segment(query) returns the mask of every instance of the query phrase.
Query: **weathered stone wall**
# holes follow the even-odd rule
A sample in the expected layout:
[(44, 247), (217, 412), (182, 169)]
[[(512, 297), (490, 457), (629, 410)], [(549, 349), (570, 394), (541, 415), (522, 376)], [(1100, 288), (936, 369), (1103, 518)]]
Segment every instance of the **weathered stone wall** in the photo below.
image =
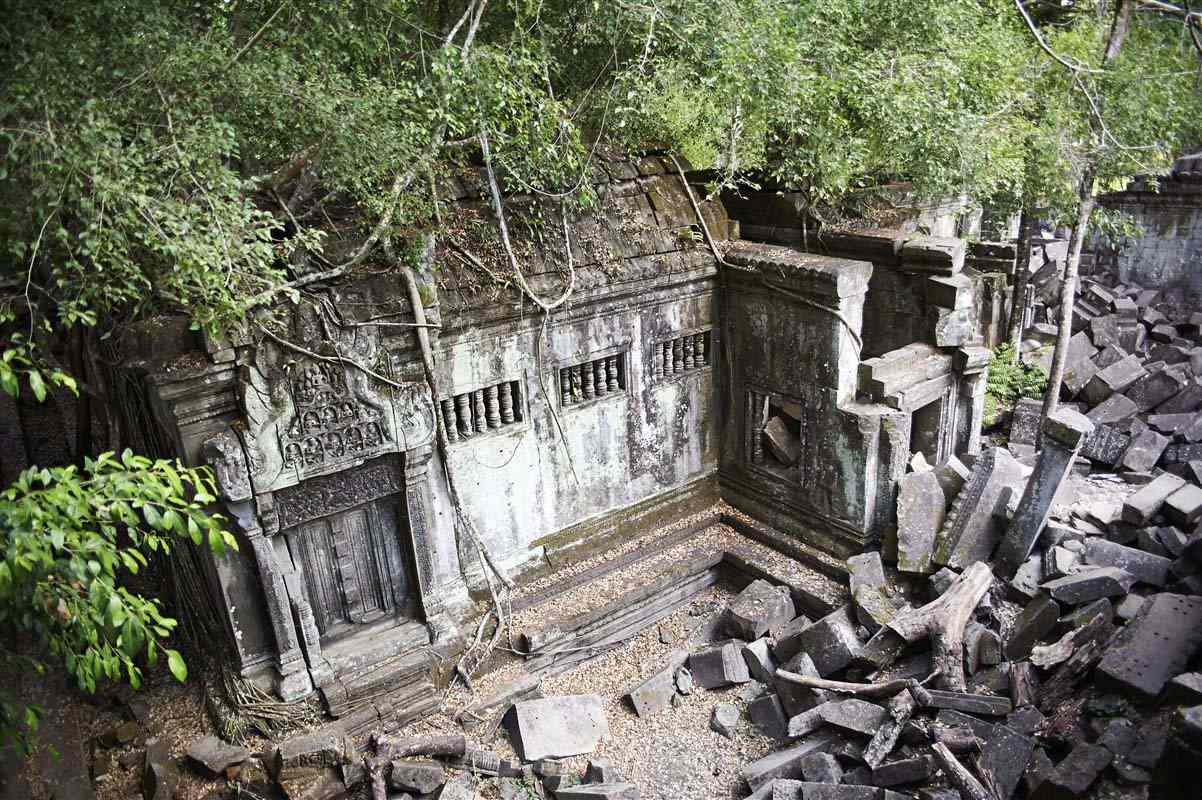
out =
[(1160, 182), (1158, 191), (1142, 179), (1135, 182), (1125, 191), (1104, 195), (1099, 202), (1103, 207), (1128, 213), (1142, 228), (1142, 235), (1123, 239), (1114, 246), (1102, 241), (1091, 242), (1088, 249), (1094, 254), (1095, 270), (1110, 272), (1114, 283), (1133, 283), (1145, 288), (1180, 290), (1182, 302), (1193, 306), (1202, 305), (1202, 166), (1183, 160), (1174, 174)]
[[(518, 196), (507, 201), (516, 256), (532, 292), (548, 300), (562, 295), (573, 270), (571, 300), (545, 316), (516, 285), (477, 178), (450, 182), (449, 235), (425, 256), (419, 290), (428, 318), (440, 397), (430, 400), (405, 284), (398, 274), (366, 268), (327, 287), (309, 287), (319, 298), (251, 320), (241, 334), (169, 360), (142, 362), (150, 403), (173, 451), (190, 464), (209, 463), (218, 475), (226, 514), (239, 523), (240, 551), (212, 558), (206, 567), (239, 664), (246, 675), (270, 671), (282, 696), (297, 696), (319, 687), (333, 709), (357, 691), (355, 676), (377, 661), (453, 634), (469, 603), (468, 587), (483, 588), (479, 555), (457, 518), (445, 474), (452, 474), (462, 508), (493, 558), (512, 574), (541, 561), (546, 553), (621, 531), (622, 521), (712, 498), (718, 448), (715, 373), (723, 342), (716, 321), (717, 265), (694, 228), (697, 215), (679, 177), (668, 172), (668, 160), (649, 156), (636, 162), (604, 161), (597, 177), (601, 210), (570, 223), (568, 251), (556, 205)], [(721, 205), (701, 204), (714, 236), (726, 237), (729, 227)], [(434, 440), (439, 418), (450, 434), (446, 464)], [(416, 639), (412, 618), (424, 622), (429, 632)]]

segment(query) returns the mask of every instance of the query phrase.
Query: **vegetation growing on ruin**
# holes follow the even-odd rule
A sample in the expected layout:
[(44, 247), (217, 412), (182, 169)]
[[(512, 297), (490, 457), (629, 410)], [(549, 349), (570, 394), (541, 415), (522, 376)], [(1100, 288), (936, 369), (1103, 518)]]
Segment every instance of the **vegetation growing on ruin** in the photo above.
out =
[(1025, 364), (1007, 342), (995, 349), (990, 360), (986, 385), (986, 393), (983, 423), (984, 428), (991, 428), (1010, 415), (1019, 399), (1024, 398), (1042, 399), (1047, 388), (1048, 374), (1041, 366)]
[[(1138, 12), (1116, 57), (1103, 57), (1112, 25), (1098, 2), (1074, 3), (1029, 25), (1005, 0), (824, 0), (667, 0), (652, 4), (587, 0), (374, 0), (367, 2), (244, 0), (233, 3), (98, 0), (87, 4), (7, 3), (0, 35), (0, 64), (6, 78), (0, 113), (0, 333), (0, 385), (41, 402), (52, 391), (81, 393), (78, 470), (37, 470), (0, 505), (8, 574), (28, 569), (22, 543), (37, 540), (46, 574), (63, 569), (70, 579), (10, 583), (0, 626), (28, 625), (23, 609), (50, 615), (39, 624), (63, 637), (52, 649), (89, 688), (99, 676), (137, 678), (135, 637), (119, 630), (139, 619), (142, 645), (167, 636), (157, 605), (120, 592), (123, 558), (72, 560), (137, 535), (163, 549), (175, 533), (217, 529), (201, 508), (213, 491), (207, 475), (153, 462), (90, 455), (126, 444), (113, 412), (105, 345), (127, 323), (162, 312), (186, 314), (195, 327), (215, 336), (238, 326), (249, 312), (280, 299), (296, 302), (311, 285), (393, 261), (421, 234), (471, 226), (440, 209), (435, 188), (447, 179), (494, 169), (504, 192), (538, 196), (547, 221), (532, 237), (557, 238), (574, 215), (599, 203), (589, 179), (597, 144), (680, 151), (725, 187), (769, 179), (801, 192), (812, 210), (835, 204), (850, 190), (904, 182), (918, 196), (960, 195), (1049, 208), (1066, 218), (1099, 188), (1117, 186), (1128, 174), (1162, 167), (1183, 144), (1198, 141), (1202, 108), (1195, 86), (1197, 59), (1176, 15)], [(480, 240), (478, 262), (532, 296), (521, 272), (522, 238), (515, 245)], [(999, 362), (995, 406), (1031, 390), (1034, 379)], [(112, 490), (171, 507), (172, 519), (114, 512)], [(87, 596), (86, 612), (59, 619), (54, 594)], [(502, 220), (501, 192), (485, 188)], [(103, 617), (117, 597), (125, 615)]]

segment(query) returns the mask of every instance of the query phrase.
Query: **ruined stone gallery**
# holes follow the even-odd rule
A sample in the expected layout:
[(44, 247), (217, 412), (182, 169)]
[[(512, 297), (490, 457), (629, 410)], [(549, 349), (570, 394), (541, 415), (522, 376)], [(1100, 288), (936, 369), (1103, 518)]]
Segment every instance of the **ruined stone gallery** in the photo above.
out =
[[(960, 208), (912, 209), (896, 228), (804, 231), (787, 194), (767, 191), (705, 200), (701, 173), (679, 171), (670, 155), (603, 160), (599, 211), (570, 225), (570, 245), (521, 242), (532, 291), (553, 296), (571, 259), (573, 300), (545, 315), (516, 294), (481, 283), (470, 259), (445, 242), (428, 240), (413, 292), (393, 273), (346, 276), (314, 289), (315, 302), (281, 304), (226, 340), (202, 337), (166, 322), (128, 347), (118, 370), (160, 453), (211, 467), (241, 547), (218, 556), (197, 548), (205, 604), (221, 613), (214, 646), (263, 705), (304, 715), (304, 729), (212, 728), (179, 736), (134, 717), (80, 756), (82, 762), (131, 776), (145, 796), (330, 797), (777, 798), (825, 799), (1167, 797), (1197, 768), (1202, 724), (1202, 382), (1202, 316), (1195, 303), (1196, 247), (1184, 272), (1138, 271), (1146, 241), (1094, 254), (1076, 306), (1061, 405), (1047, 418), (1030, 397), (984, 425), (991, 352), (1003, 340), (1015, 280), (1025, 279), (1021, 362), (1050, 362), (1064, 240), (1036, 239), (1027, 275), (1017, 275), (1014, 243), (981, 241)], [(479, 220), (488, 200), (470, 173), (443, 189), (454, 212)], [(1197, 210), (1202, 184), (1195, 170), (1178, 168), (1173, 194)], [(512, 220), (537, 214), (537, 200), (510, 197)], [(433, 353), (433, 381), (425, 372), (422, 338)]]

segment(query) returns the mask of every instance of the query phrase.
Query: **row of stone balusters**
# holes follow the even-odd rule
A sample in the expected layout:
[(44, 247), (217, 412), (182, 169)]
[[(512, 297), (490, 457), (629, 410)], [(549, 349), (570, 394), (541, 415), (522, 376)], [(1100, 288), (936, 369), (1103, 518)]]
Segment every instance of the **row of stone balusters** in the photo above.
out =
[(519, 389), (516, 381), (508, 381), (439, 401), (449, 442), (453, 442), (521, 421), (521, 413)]
[(652, 353), (652, 366), (654, 379), (702, 368), (710, 364), (710, 331), (700, 333), (690, 334), (654, 345)]
[(625, 379), (622, 360), (619, 355), (611, 355), (570, 367), (559, 369), (562, 405), (566, 406), (592, 399), (625, 389)]

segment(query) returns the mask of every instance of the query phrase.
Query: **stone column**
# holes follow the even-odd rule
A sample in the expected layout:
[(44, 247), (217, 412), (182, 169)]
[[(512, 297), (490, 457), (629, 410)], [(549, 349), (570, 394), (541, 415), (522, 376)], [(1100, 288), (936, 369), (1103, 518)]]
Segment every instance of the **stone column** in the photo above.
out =
[(987, 373), (991, 352), (988, 348), (969, 344), (958, 349), (953, 360), (954, 368), (961, 376), (955, 413), (959, 418), (956, 424), (957, 435), (953, 454), (966, 453), (978, 455), (981, 451), (980, 433), (983, 419)]
[(436, 642), (454, 638), (458, 632), (445, 606), (438, 586), (434, 562), (437, 545), (431, 525), (435, 518), (430, 483), (429, 470), (433, 449), (431, 443), (404, 452), (404, 463), (406, 502), (421, 605), (432, 639)]
[(997, 551), (994, 563), (1000, 575), (1010, 575), (1026, 560), (1047, 521), (1052, 503), (1059, 487), (1069, 472), (1084, 440), (1093, 431), (1093, 424), (1085, 417), (1072, 409), (1062, 408), (1043, 420), (1042, 448), (1037, 457), (1034, 469), (1008, 529)]

